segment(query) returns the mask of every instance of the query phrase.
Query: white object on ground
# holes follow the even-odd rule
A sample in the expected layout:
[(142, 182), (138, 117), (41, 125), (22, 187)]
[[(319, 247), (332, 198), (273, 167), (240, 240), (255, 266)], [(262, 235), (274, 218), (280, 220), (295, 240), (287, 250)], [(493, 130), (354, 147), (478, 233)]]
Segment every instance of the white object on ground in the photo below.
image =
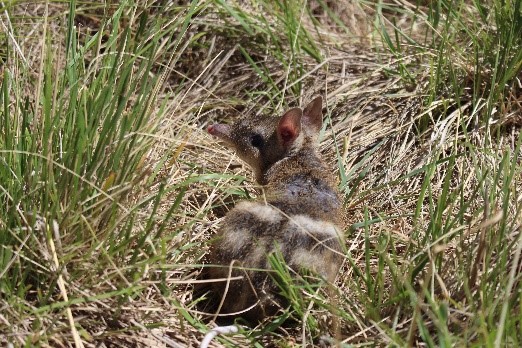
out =
[(219, 334), (230, 334), (237, 333), (239, 330), (237, 326), (235, 325), (231, 325), (229, 326), (218, 326), (214, 328), (206, 334), (203, 340), (200, 345), (200, 348), (208, 348), (208, 346), (214, 337), (218, 335)]

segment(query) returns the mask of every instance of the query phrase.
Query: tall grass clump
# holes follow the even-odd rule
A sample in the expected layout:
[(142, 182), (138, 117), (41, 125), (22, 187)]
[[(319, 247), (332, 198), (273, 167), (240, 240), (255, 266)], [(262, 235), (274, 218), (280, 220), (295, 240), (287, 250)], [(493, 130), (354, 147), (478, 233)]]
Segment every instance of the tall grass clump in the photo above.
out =
[(299, 96), (304, 90), (303, 80), (309, 72), (307, 66), (308, 62), (304, 57), (311, 58), (314, 63), (321, 63), (324, 59), (323, 55), (313, 34), (313, 28), (304, 24), (305, 20), (309, 15), (307, 7), (300, 1), (268, 1), (260, 0), (242, 4), (228, 1), (215, 1), (209, 11), (214, 12), (217, 17), (224, 22), (215, 23), (209, 22), (209, 32), (215, 31), (225, 36), (227, 41), (237, 42), (234, 48), (255, 72), (258, 86), (245, 91), (249, 100), (267, 102), (273, 107), (286, 104), (285, 97), (290, 96)]
[[(349, 257), (357, 283), (352, 287), (364, 305), (359, 315), (363, 318), (370, 318), (388, 344), (399, 345), (457, 346), (471, 344), (479, 346), (518, 345), (521, 339), (518, 327), (522, 318), (519, 314), (520, 233), (521, 210), (520, 201), (520, 103), (522, 60), (522, 2), (489, 2), (439, 1), (424, 6), (419, 2), (406, 9), (387, 4), (377, 8), (377, 19), (385, 47), (391, 51), (397, 62), (388, 72), (400, 77), (404, 87), (421, 92), (423, 108), (411, 121), (417, 142), (422, 146), (415, 168), (405, 171), (400, 162), (392, 161), (387, 170), (393, 178), (369, 190), (371, 196), (395, 192), (393, 206), (409, 206), (401, 214), (391, 215), (389, 210), (365, 209), (364, 222), (353, 225), (364, 243), (363, 263)], [(394, 224), (395, 230), (384, 225), (382, 221)], [(411, 87), (412, 78), (420, 83)]]
[[(39, 52), (22, 52), (16, 46), (21, 34), (14, 31), (7, 41), (7, 56), (0, 83), (0, 206), (0, 290), (2, 301), (2, 334), (8, 341), (29, 344), (34, 340), (53, 345), (60, 341), (59, 333), (70, 332), (76, 343), (87, 334), (80, 321), (74, 321), (69, 307), (113, 298), (120, 305), (129, 299), (139, 297), (148, 264), (165, 257), (163, 246), (172, 235), (163, 237), (167, 220), (158, 220), (155, 209), (168, 193), (182, 197), (183, 181), (175, 187), (150, 179), (156, 165), (149, 160), (150, 151), (157, 141), (154, 135), (159, 130), (169, 98), (165, 91), (165, 81), (189, 23), (198, 8), (195, 2), (178, 13), (175, 18), (149, 20), (160, 7), (143, 7), (129, 1), (95, 7), (102, 19), (92, 22), (93, 31), (76, 26), (79, 17), (89, 18), (88, 5), (71, 1), (64, 16), (54, 13), (64, 24), (58, 31), (54, 25), (57, 19), (49, 13), (52, 9), (48, 3), (33, 41)], [(60, 317), (69, 319), (69, 328), (55, 324)], [(135, 193), (153, 188), (154, 193), (137, 197)], [(180, 205), (173, 204), (167, 215), (172, 215)], [(4, 9), (5, 19), (16, 7)], [(30, 61), (24, 55), (38, 55)]]
[[(437, 1), (424, 6), (417, 4), (406, 9), (396, 6), (382, 6), (393, 12), (409, 18), (410, 27), (406, 25), (399, 26), (395, 17), (383, 20), (384, 16), (378, 16), (385, 45), (398, 57), (406, 57), (399, 60), (397, 72), (403, 77), (406, 83), (411, 83), (415, 75), (429, 73), (425, 102), (426, 107), (438, 105), (437, 114), (444, 118), (457, 109), (481, 110), (474, 113), (475, 119), (465, 127), (479, 127), (493, 123), (502, 124), (506, 122), (506, 117), (502, 115), (513, 113), (512, 107), (519, 85), (522, 56), (522, 2), (518, 0), (506, 1), (469, 2), (465, 1)], [(432, 121), (427, 115), (418, 121), (419, 132), (423, 132)], [(420, 62), (429, 65), (429, 72), (414, 67)], [(427, 59), (416, 60), (407, 57), (412, 54), (425, 56)]]

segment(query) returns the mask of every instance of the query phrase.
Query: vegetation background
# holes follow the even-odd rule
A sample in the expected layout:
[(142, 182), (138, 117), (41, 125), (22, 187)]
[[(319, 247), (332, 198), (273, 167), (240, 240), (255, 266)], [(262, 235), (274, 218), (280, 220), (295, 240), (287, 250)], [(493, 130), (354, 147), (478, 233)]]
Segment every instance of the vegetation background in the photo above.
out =
[(295, 286), (293, 308), (303, 323), (289, 329), (278, 328), (278, 317), (265, 325), (213, 341), (214, 346), (312, 346), (324, 332), (320, 320), (335, 321), (340, 325), (329, 339), (343, 346), (522, 346), (521, 219), (522, 199), (520, 137), (522, 121), (522, 0), (403, 0), (247, 0), (243, 1), (209, 0), (38, 1), (0, 0), (0, 341), (2, 345), (55, 347), (196, 346), (213, 325), (203, 322), (191, 292), (209, 243), (220, 219), (237, 200), (255, 197), (255, 186), (248, 168), (204, 131), (207, 125), (255, 114), (280, 115), (285, 108), (306, 104), (317, 93), (325, 96), (325, 122), (321, 146), (338, 176), (346, 207), (346, 261), (334, 287), (336, 296), (327, 298), (305, 286)]

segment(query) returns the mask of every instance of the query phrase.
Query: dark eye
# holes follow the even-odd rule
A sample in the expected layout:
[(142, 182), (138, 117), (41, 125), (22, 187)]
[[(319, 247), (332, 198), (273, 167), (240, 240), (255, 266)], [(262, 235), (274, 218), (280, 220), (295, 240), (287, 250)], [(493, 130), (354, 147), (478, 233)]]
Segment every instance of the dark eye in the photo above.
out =
[(260, 148), (263, 146), (264, 142), (264, 141), (261, 135), (257, 134), (253, 134), (251, 138), (251, 145), (259, 149)]

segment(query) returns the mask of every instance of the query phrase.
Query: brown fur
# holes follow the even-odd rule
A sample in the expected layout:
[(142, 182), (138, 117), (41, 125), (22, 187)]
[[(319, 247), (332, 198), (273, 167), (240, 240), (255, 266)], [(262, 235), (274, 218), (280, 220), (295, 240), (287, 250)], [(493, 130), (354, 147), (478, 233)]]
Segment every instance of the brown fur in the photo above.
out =
[(223, 302), (219, 313), (242, 317), (255, 323), (277, 312), (278, 308), (285, 305), (284, 300), (279, 296), (277, 287), (267, 273), (270, 267), (267, 255), (278, 252), (294, 273), (306, 268), (330, 282), (334, 281), (342, 260), (340, 253), (342, 240), (341, 205), (332, 172), (319, 157), (317, 139), (322, 121), (322, 99), (318, 96), (303, 110), (296, 108), (289, 110), (279, 118), (267, 117), (242, 120), (231, 127), (219, 124), (209, 127), (209, 132), (219, 137), (236, 150), (239, 156), (253, 168), (258, 182), (263, 185), (263, 196), (255, 202), (242, 202), (228, 213), (212, 246), (209, 258), (211, 264), (221, 266), (208, 268), (208, 277), (213, 279), (243, 276), (242, 280), (235, 280), (227, 281), (217, 281), (212, 285), (216, 300)]

